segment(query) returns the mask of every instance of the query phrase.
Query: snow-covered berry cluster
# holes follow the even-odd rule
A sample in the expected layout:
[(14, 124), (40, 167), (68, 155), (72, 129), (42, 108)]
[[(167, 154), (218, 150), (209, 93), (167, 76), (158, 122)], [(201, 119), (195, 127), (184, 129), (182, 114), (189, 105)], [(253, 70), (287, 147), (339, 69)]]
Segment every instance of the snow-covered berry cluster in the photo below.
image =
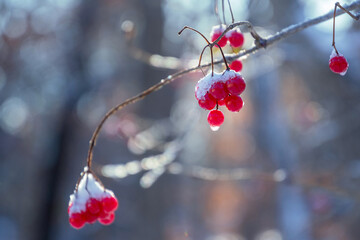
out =
[(74, 194), (70, 195), (70, 199), (68, 208), (69, 220), (70, 225), (75, 228), (78, 229), (82, 228), (86, 223), (93, 224), (98, 220), (101, 224), (106, 225), (111, 224), (114, 220), (115, 216), (114, 212), (118, 206), (118, 201), (115, 196), (113, 192), (109, 190), (104, 188), (94, 177), (91, 173), (86, 172), (82, 177), (80, 181), (77, 189), (75, 190)]
[(342, 54), (338, 53), (337, 54), (335, 50), (333, 50), (330, 56), (329, 63), (329, 67), (332, 72), (339, 74), (343, 77), (346, 73), (348, 69), (349, 65), (346, 59)]
[(232, 112), (238, 112), (242, 108), (244, 103), (242, 99), (239, 95), (245, 90), (246, 84), (244, 80), (240, 74), (232, 70), (226, 70), (221, 73), (210, 73), (206, 75), (206, 76), (199, 80), (195, 88), (195, 96), (198, 101), (199, 106), (207, 110), (211, 110), (208, 115), (208, 122), (212, 130), (218, 130), (220, 126), (224, 121), (224, 116), (222, 112), (217, 107), (225, 105), (228, 110)]
[[(244, 43), (244, 37), (243, 35), (238, 28), (228, 31), (218, 42), (219, 46), (222, 47), (226, 46), (227, 42), (229, 42), (230, 46), (235, 48), (242, 47), (242, 46)], [(226, 27), (226, 25), (222, 25), (224, 24), (220, 25), (213, 26), (212, 30), (210, 34), (211, 38), (211, 41), (214, 42), (217, 38), (221, 36), (221, 34), (225, 31)]]

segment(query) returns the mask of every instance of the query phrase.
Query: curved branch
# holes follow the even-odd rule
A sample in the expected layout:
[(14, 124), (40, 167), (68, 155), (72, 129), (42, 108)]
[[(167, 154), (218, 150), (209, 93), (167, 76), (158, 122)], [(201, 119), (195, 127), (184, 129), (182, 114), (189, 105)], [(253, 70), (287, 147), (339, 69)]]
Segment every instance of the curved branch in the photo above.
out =
[[(159, 82), (151, 87), (145, 90), (137, 95), (126, 100), (122, 103), (116, 106), (106, 113), (95, 130), (89, 143), (89, 147), (87, 159), (87, 165), (90, 170), (92, 163), (93, 151), (94, 147), (99, 134), (106, 120), (112, 115), (123, 108), (128, 105), (136, 102), (143, 99), (148, 95), (160, 89), (164, 86), (172, 82), (183, 75), (194, 71), (211, 65), (212, 63), (206, 63), (200, 66), (189, 68), (178, 72), (163, 79)], [(264, 39), (259, 37), (254, 30), (255, 34), (252, 33), (253, 37), (260, 43), (253, 47), (249, 49), (233, 55), (227, 56), (225, 60), (232, 61), (242, 56), (246, 56), (255, 52), (262, 48), (264, 48), (277, 42), (309, 27), (325, 21), (333, 17), (333, 11), (326, 14), (303, 22), (298, 24), (292, 25), (269, 37)], [(228, 26), (221, 36), (215, 41), (211, 44), (216, 44), (221, 37), (227, 32), (237, 26), (243, 25), (247, 25), (251, 32), (252, 26), (249, 22), (237, 22)], [(342, 6), (348, 11), (360, 8), (360, 0), (348, 5)], [(219, 64), (223, 62), (223, 60), (219, 60), (213, 62), (213, 64)], [(338, 11), (336, 16), (346, 13), (343, 11)]]

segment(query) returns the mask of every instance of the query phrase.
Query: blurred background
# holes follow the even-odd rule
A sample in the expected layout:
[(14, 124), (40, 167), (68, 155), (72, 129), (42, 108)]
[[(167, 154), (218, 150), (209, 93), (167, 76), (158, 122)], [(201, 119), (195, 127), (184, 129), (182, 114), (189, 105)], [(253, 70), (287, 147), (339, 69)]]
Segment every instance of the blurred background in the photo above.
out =
[[(67, 211), (69, 197), (84, 166), (90, 137), (96, 126), (107, 110), (181, 69), (194, 66), (205, 43), (203, 39), (190, 31), (178, 36), (177, 32), (185, 25), (192, 26), (208, 36), (213, 25), (220, 24), (214, 12), (215, 1), (167, 0), (0, 0), (0, 240), (90, 239), (243, 240), (356, 240), (360, 238), (359, 184), (360, 175), (360, 23), (345, 15), (336, 19), (336, 46), (351, 64), (345, 77), (334, 74), (328, 68), (332, 37), (332, 21), (309, 28), (243, 60), (243, 75), (248, 84), (243, 97), (246, 106), (238, 113), (230, 113), (224, 108), (225, 122), (218, 132), (212, 132), (206, 120), (207, 112), (198, 106), (194, 97), (194, 86), (202, 76), (201, 72), (188, 74), (142, 101), (127, 107), (108, 120), (94, 150), (94, 169), (107, 188), (112, 189), (120, 202), (115, 221), (111, 226), (103, 226), (98, 223), (76, 230), (69, 226)], [(290, 25), (332, 11), (335, 1), (231, 0), (235, 21), (250, 20), (261, 36), (266, 37)], [(245, 32), (245, 50), (253, 45), (253, 39)], [(230, 14), (225, 3), (226, 20), (230, 23)], [(210, 61), (208, 51), (202, 61)], [(225, 67), (218, 65), (215, 70), (222, 71)], [(231, 53), (233, 49), (225, 48), (224, 52)]]

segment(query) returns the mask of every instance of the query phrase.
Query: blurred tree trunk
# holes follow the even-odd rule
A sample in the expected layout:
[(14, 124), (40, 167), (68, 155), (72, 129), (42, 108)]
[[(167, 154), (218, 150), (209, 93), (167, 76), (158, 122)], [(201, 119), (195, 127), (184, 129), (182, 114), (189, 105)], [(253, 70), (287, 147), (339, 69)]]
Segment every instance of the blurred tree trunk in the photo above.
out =
[(48, 173), (47, 178), (44, 182), (46, 185), (43, 192), (46, 193), (44, 205), (39, 209), (38, 224), (39, 229), (36, 232), (34, 239), (44, 239), (42, 240), (54, 239), (54, 222), (57, 212), (58, 207), (56, 199), (59, 195), (59, 188), (61, 184), (61, 179), (67, 176), (65, 166), (75, 166), (82, 163), (70, 164), (66, 161), (71, 161), (71, 156), (68, 155), (69, 143), (71, 143), (72, 136), (76, 131), (76, 104), (84, 93), (89, 91), (90, 85), (87, 79), (86, 66), (86, 49), (88, 37), (96, 18), (96, 13), (98, 9), (98, 2), (94, 0), (90, 0), (81, 4), (78, 11), (77, 18), (79, 28), (79, 32), (74, 37), (71, 30), (69, 35), (64, 37), (70, 41), (76, 41), (73, 45), (75, 49), (70, 48), (68, 52), (64, 54), (68, 64), (68, 75), (74, 77), (75, 81), (69, 85), (69, 89), (64, 95), (63, 106), (58, 114), (61, 118), (59, 122), (58, 126), (48, 144), (51, 151), (45, 155), (53, 159), (52, 164), (45, 171)]
[[(291, 140), (289, 135), (290, 129), (286, 122), (286, 117), (285, 106), (282, 106), (280, 95), (281, 83), (276, 69), (274, 71), (260, 77), (253, 82), (257, 114), (258, 123), (256, 125), (260, 126), (259, 135), (260, 139), (264, 139), (265, 149), (273, 160), (278, 169), (284, 169), (289, 176), (300, 170), (299, 160), (297, 147)], [(301, 240), (311, 240), (311, 217), (304, 198), (304, 194), (301, 187), (293, 185), (287, 181), (278, 184), (277, 196), (279, 215), (279, 225), (284, 239)], [(279, 0), (271, 2), (274, 13), (270, 22), (277, 24), (279, 29), (296, 21), (296, 17), (295, 13), (299, 7), (296, 2), (290, 1), (282, 1)], [(255, 16), (255, 20), (259, 22), (260, 16)], [(249, 18), (250, 22), (252, 22), (252, 18)]]

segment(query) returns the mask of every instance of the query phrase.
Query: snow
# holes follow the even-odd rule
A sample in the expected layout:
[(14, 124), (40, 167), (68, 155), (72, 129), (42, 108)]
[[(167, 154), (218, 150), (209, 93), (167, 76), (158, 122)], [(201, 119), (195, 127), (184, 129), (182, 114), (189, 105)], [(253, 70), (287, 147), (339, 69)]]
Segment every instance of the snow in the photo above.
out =
[(85, 173), (80, 181), (77, 192), (75, 191), (73, 192), (75, 193), (70, 195), (70, 200), (69, 205), (72, 204), (72, 205), (69, 212), (70, 216), (73, 213), (81, 212), (86, 210), (86, 202), (87, 202), (89, 198), (94, 198), (99, 200), (110, 196), (114, 197), (114, 193), (111, 191), (106, 189), (97, 181), (96, 180), (91, 173)]
[(334, 57), (339, 56), (343, 56), (341, 53), (337, 54), (335, 50), (336, 49), (333, 49), (331, 55), (330, 54), (330, 59), (328, 60), (330, 60)]
[(340, 73), (338, 73), (342, 76), (344, 76), (347, 72), (348, 68), (347, 66), (346, 70)]
[(238, 28), (234, 29), (233, 29), (227, 32), (225, 35), (226, 38), (229, 38), (233, 32), (236, 32), (241, 33), (240, 29)]
[(211, 34), (210, 33), (211, 37), (214, 33), (220, 34), (219, 33), (221, 34), (226, 28), (226, 25), (222, 24), (223, 25), (217, 25), (212, 27)]
[(211, 130), (214, 131), (218, 131), (220, 128), (220, 126), (212, 126), (210, 125)]
[(205, 94), (206, 94), (213, 84), (217, 82), (226, 82), (227, 80), (232, 78), (236, 76), (241, 76), (240, 74), (232, 70), (225, 70), (225, 71), (221, 73), (216, 73), (215, 71), (213, 77), (210, 71), (206, 76), (205, 76), (201, 79), (198, 82), (195, 88), (195, 90), (196, 98), (200, 100), (200, 99), (204, 99)]

